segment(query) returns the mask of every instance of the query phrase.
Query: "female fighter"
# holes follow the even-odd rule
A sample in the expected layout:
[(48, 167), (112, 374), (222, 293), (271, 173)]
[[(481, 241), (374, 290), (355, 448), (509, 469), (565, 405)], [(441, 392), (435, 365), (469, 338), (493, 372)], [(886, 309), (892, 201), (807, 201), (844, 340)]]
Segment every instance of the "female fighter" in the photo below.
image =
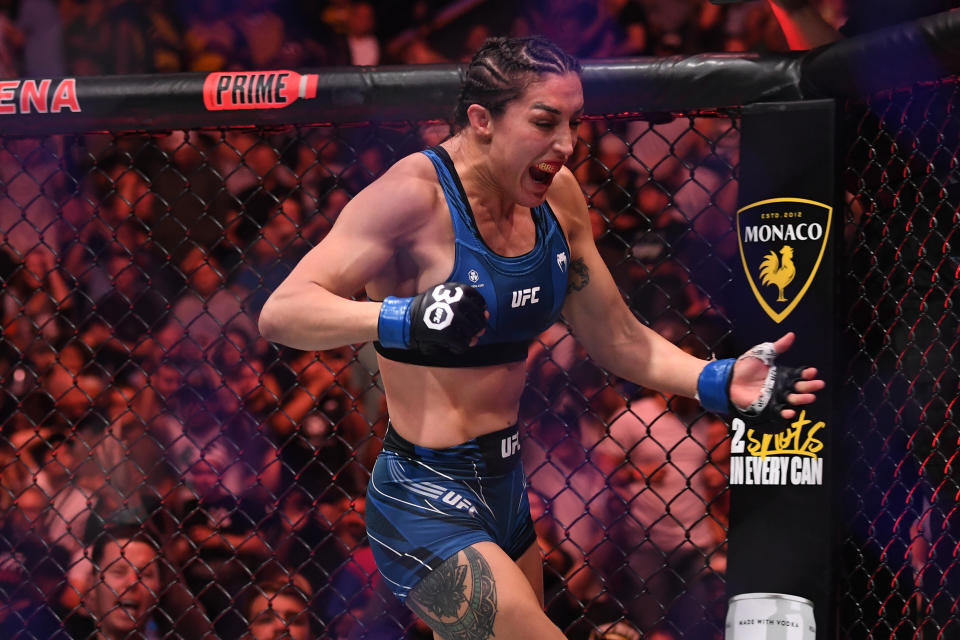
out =
[[(789, 418), (823, 386), (814, 369), (771, 368), (773, 357), (791, 346), (792, 333), (739, 359), (708, 362), (690, 356), (638, 321), (627, 307), (595, 247), (583, 192), (564, 163), (572, 155), (583, 110), (579, 63), (547, 40), (536, 38), (489, 39), (471, 60), (455, 113), (456, 134), (438, 146), (402, 159), (350, 201), (325, 239), (307, 254), (265, 303), (259, 322), (265, 338), (302, 350), (319, 350), (374, 340), (391, 421), (368, 486), (365, 522), (378, 567), (389, 587), (442, 638), (563, 638), (542, 610), (542, 563), (531, 521), (520, 460), (516, 420), (525, 378), (526, 346), (562, 314), (593, 359), (614, 374), (665, 393), (696, 397), (707, 409), (737, 413), (778, 412)], [(364, 288), (370, 301), (350, 299)]]

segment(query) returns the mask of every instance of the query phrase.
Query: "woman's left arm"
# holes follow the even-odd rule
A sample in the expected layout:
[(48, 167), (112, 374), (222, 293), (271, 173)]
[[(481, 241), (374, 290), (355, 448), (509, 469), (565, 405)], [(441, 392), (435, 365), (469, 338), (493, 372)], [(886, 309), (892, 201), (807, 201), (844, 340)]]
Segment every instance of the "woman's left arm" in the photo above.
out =
[[(566, 231), (571, 252), (568, 293), (563, 310), (564, 316), (592, 358), (611, 373), (646, 387), (670, 394), (697, 397), (700, 376), (708, 362), (690, 355), (639, 321), (626, 305), (610, 273), (596, 248), (582, 191), (571, 173), (563, 170), (558, 176), (550, 200)], [(732, 365), (728, 398), (739, 407), (747, 407), (761, 395), (769, 366), (756, 358), (745, 358)], [(815, 400), (815, 392), (823, 387), (823, 382), (815, 379), (817, 369), (807, 368), (786, 398), (789, 405), (807, 404)], [(793, 341), (792, 333), (773, 343), (779, 354), (785, 351)], [(794, 416), (791, 408), (781, 412), (786, 419)]]

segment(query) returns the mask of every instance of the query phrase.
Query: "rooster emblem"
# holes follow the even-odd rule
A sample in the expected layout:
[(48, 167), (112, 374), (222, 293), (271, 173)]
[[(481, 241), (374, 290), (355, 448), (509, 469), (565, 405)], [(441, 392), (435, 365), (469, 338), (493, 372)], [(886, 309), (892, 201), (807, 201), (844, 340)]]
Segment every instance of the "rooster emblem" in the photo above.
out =
[(773, 285), (777, 287), (779, 292), (777, 302), (786, 302), (787, 300), (784, 296), (784, 288), (793, 281), (796, 275), (796, 268), (793, 262), (794, 249), (788, 245), (784, 245), (780, 250), (780, 259), (775, 252), (771, 250), (764, 258), (760, 266), (759, 272), (762, 285)]

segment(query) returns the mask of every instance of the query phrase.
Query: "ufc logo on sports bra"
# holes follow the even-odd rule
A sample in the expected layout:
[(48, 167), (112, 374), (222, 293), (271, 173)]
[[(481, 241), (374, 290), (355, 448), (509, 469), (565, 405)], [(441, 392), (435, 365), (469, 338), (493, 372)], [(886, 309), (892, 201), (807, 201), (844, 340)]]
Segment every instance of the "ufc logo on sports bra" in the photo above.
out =
[(518, 434), (513, 434), (512, 436), (501, 439), (501, 450), (502, 458), (506, 459), (517, 453), (520, 447)]
[(511, 307), (516, 308), (525, 306), (527, 303), (534, 304), (539, 302), (540, 300), (537, 294), (541, 289), (540, 285), (535, 287), (512, 291), (512, 302)]

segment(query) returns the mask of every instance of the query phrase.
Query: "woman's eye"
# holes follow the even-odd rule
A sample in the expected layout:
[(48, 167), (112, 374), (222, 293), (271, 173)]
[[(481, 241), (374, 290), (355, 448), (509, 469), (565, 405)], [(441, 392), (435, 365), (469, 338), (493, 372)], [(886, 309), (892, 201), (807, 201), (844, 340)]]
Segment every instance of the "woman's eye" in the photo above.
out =
[(539, 121), (535, 123), (536, 127), (547, 129), (551, 128), (555, 125), (554, 124), (553, 122), (545, 121)]

